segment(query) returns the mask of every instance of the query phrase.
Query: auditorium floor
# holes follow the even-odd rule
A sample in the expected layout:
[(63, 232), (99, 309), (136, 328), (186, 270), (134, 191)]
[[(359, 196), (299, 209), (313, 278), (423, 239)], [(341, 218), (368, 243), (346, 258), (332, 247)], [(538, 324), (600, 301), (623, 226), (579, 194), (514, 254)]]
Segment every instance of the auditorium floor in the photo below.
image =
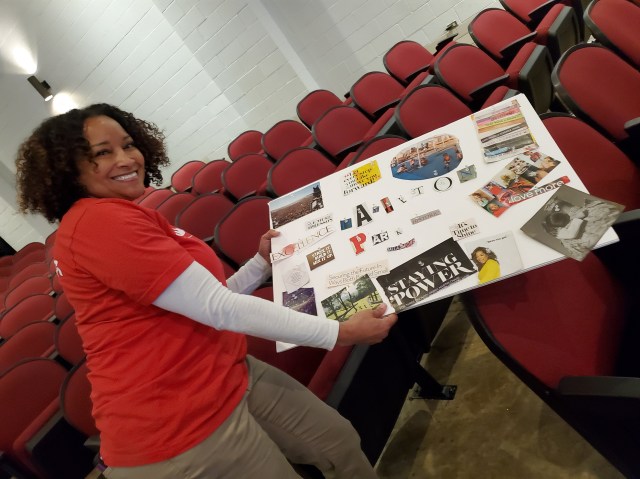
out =
[(391, 437), (376, 467), (381, 479), (426, 478), (476, 479), (494, 478), (505, 479), (569, 478), (592, 479), (598, 478), (621, 479), (622, 475), (506, 368), (487, 348), (471, 326), (460, 302), (454, 301), (430, 352), (424, 359), (427, 368), (442, 384), (456, 384), (458, 388), (454, 401), (407, 400)]

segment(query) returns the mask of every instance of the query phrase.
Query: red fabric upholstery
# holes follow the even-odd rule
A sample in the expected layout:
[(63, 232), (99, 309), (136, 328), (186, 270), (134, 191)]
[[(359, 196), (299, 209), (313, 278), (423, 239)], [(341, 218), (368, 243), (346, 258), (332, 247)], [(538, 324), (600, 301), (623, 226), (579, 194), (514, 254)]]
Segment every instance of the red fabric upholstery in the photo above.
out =
[(329, 159), (317, 150), (303, 147), (294, 149), (285, 154), (280, 160), (273, 165), (268, 174), (268, 190), (277, 196), (281, 196), (316, 181), (329, 175), (335, 171), (336, 167)]
[(530, 42), (522, 47), (507, 68), (507, 74), (509, 75), (508, 86), (513, 89), (518, 89), (519, 85), (519, 74), (530, 57), (531, 53), (538, 47), (536, 43)]
[(226, 192), (227, 192), (237, 199), (242, 199), (244, 196), (257, 194), (262, 184), (266, 182), (268, 172), (273, 163), (263, 155), (259, 154), (247, 154), (236, 159), (233, 163), (229, 164), (222, 174), (222, 181)]
[(137, 203), (139, 203), (151, 193), (156, 190), (156, 188), (152, 186), (148, 186), (150, 187), (146, 187), (144, 193), (139, 197), (134, 200)]
[(388, 108), (396, 104), (402, 98), (405, 89), (402, 84), (386, 73), (374, 71), (365, 74), (353, 84), (350, 91), (350, 95), (357, 107), (362, 110), (371, 117), (378, 117)]
[(47, 276), (49, 273), (49, 265), (45, 262), (35, 262), (25, 266), (14, 273), (9, 282), (9, 288), (13, 288), (29, 277), (38, 276)]
[(221, 219), (216, 228), (215, 235), (215, 244), (224, 255), (239, 266), (251, 258), (257, 253), (261, 236), (270, 228), (268, 204), (271, 198), (255, 196), (245, 199), (238, 203), (226, 216)]
[(327, 90), (315, 90), (307, 94), (298, 104), (296, 110), (299, 118), (309, 129), (314, 124), (316, 120), (322, 116), (327, 111), (331, 108), (348, 104), (343, 101), (333, 93)]
[(395, 118), (399, 125), (411, 138), (415, 138), (471, 114), (471, 109), (463, 103), (452, 93), (443, 87), (426, 85), (416, 88), (403, 99), (396, 109)]
[(170, 224), (175, 225), (177, 216), (187, 205), (193, 201), (195, 197), (191, 193), (184, 192), (180, 193), (175, 193), (168, 197), (154, 209), (164, 216)]
[(0, 347), (0, 374), (7, 369), (15, 364), (20, 360), (35, 357), (45, 357), (54, 352), (54, 334), (56, 327), (52, 322), (38, 322), (28, 324), (20, 329)]
[(169, 189), (158, 189), (151, 192), (147, 195), (140, 198), (135, 201), (140, 205), (152, 209), (156, 208), (166, 199), (174, 193)]
[(581, 262), (567, 260), (529, 272), (511, 279), (476, 289), (471, 293), (486, 326), (497, 342), (513, 359), (547, 386), (555, 388), (562, 377), (568, 375), (612, 375), (623, 321), (623, 297), (620, 290), (596, 255), (590, 254)]
[(492, 92), (482, 105), (482, 109), (489, 107), (498, 103), (506, 98), (507, 93), (514, 91), (508, 88), (510, 87), (504, 86), (499, 86)]
[(30, 264), (38, 262), (42, 262), (46, 261), (46, 251), (45, 247), (40, 249), (32, 250), (25, 254), (18, 257), (14, 256), (14, 262), (13, 260), (12, 270), (13, 274)]
[(98, 435), (99, 433), (92, 415), (91, 386), (87, 376), (88, 370), (85, 359), (84, 359), (67, 374), (61, 387), (60, 396), (60, 401), (63, 414), (69, 424), (89, 437)]
[(331, 351), (326, 352), (321, 362), (318, 366), (313, 376), (306, 386), (323, 401), (327, 399), (334, 386), (345, 363), (353, 350), (353, 346), (337, 346)]
[(231, 161), (235, 161), (240, 157), (247, 154), (254, 153), (258, 154), (262, 152), (262, 144), (261, 146), (262, 133), (256, 130), (248, 130), (237, 136), (228, 146), (228, 154)]
[(434, 62), (435, 58), (427, 49), (420, 44), (413, 41), (405, 40), (397, 43), (386, 52), (383, 58), (384, 67), (392, 76), (405, 85), (409, 83), (414, 76), (420, 72), (427, 71)]
[(315, 122), (312, 129), (313, 137), (318, 145), (333, 157), (337, 159), (341, 155), (351, 149), (355, 149), (365, 138), (373, 124), (363, 113), (352, 107), (339, 106), (330, 109)]
[(504, 60), (503, 49), (532, 33), (530, 29), (522, 23), (515, 17), (505, 10), (496, 8), (488, 8), (478, 13), (468, 27), (469, 32), (475, 43), (492, 56), (495, 60), (499, 61)]
[(640, 6), (628, 0), (596, 0), (591, 2), (585, 13), (585, 22), (590, 28), (594, 36), (599, 42), (620, 52), (634, 64), (640, 68), (640, 26)]
[(233, 208), (234, 204), (230, 199), (223, 195), (216, 193), (211, 193), (198, 196), (182, 210), (177, 216), (175, 226), (176, 226), (201, 239), (206, 242), (212, 241), (216, 226), (222, 217), (228, 213)]
[(5, 338), (9, 338), (18, 330), (27, 324), (34, 322), (49, 321), (54, 317), (54, 307), (55, 299), (51, 296), (47, 294), (34, 294), (26, 297), (6, 311), (0, 322), (0, 337)]
[(625, 205), (627, 210), (640, 208), (640, 171), (629, 158), (604, 136), (582, 121), (570, 116), (551, 116), (542, 120), (555, 141), (591, 194)]
[(395, 147), (407, 141), (406, 138), (395, 135), (383, 135), (381, 136), (377, 136), (372, 138), (363, 144), (355, 153), (349, 164), (350, 165), (363, 161), (383, 152)]
[(223, 189), (222, 178), (222, 173), (230, 163), (225, 160), (215, 160), (208, 163), (194, 175), (192, 185), (192, 192), (198, 195), (208, 193), (219, 192)]
[(189, 190), (192, 186), (192, 180), (194, 176), (205, 164), (203, 161), (196, 160), (184, 163), (179, 169), (174, 172), (171, 178), (171, 185), (174, 190), (178, 192), (183, 192)]
[(24, 246), (16, 252), (13, 256), (13, 264), (15, 264), (22, 258), (36, 251), (44, 252), (45, 247), (44, 243), (37, 242), (33, 242)]
[(14, 288), (9, 291), (5, 297), (4, 304), (6, 309), (9, 309), (28, 296), (35, 294), (42, 294), (49, 295), (53, 290), (50, 278), (42, 276), (37, 276), (28, 278)]
[(555, 87), (562, 100), (568, 99), (579, 108), (572, 112), (579, 116), (585, 116), (600, 126), (616, 140), (626, 139), (628, 135), (623, 126), (627, 121), (640, 117), (640, 72), (609, 50), (599, 45), (580, 44), (565, 52), (554, 69), (552, 79)]
[(513, 14), (523, 22), (532, 26), (536, 26), (538, 21), (542, 18), (550, 6), (548, 0), (500, 0), (500, 2), (505, 8), (509, 12)]
[(262, 146), (265, 153), (275, 161), (281, 159), (286, 153), (295, 148), (310, 145), (313, 141), (312, 135), (308, 128), (296, 121), (290, 120), (284, 120), (277, 123), (265, 133), (262, 139)]
[(45, 419), (42, 415), (44, 410), (48, 411), (45, 417), (49, 418), (57, 409), (59, 388), (66, 374), (65, 369), (53, 360), (47, 359), (30, 359), (21, 362), (8, 369), (0, 377), (0, 438), (0, 449), (8, 455), (38, 475), (42, 475), (28, 459), (28, 455), (24, 447), (26, 441), (30, 437), (25, 437), (24, 430), (35, 427), (34, 422), (38, 422), (38, 428), (42, 425)]
[(82, 343), (82, 340), (78, 332), (74, 313), (61, 322), (57, 327), (54, 339), (56, 348), (61, 357), (73, 365), (77, 364), (84, 358), (85, 354)]
[(505, 74), (504, 70), (492, 59), (478, 48), (472, 45), (456, 44), (445, 51), (436, 61), (435, 66), (437, 75), (441, 82), (450, 88), (464, 100), (468, 102), (472, 101), (471, 91)]

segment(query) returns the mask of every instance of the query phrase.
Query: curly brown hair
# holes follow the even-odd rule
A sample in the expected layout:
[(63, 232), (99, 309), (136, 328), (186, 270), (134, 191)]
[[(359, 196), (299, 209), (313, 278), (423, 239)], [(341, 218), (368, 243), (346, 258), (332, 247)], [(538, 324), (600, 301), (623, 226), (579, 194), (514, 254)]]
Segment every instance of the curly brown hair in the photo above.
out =
[(18, 205), (21, 212), (41, 213), (51, 223), (60, 220), (77, 199), (90, 196), (85, 188), (78, 180), (79, 175), (78, 162), (83, 160), (94, 161), (89, 143), (83, 135), (85, 119), (98, 116), (107, 116), (117, 121), (130, 136), (145, 160), (145, 172), (144, 185), (149, 186), (152, 182), (158, 184), (162, 183), (162, 174), (160, 168), (169, 164), (164, 141), (164, 134), (156, 125), (137, 118), (132, 114), (105, 103), (91, 105), (82, 109), (74, 109), (64, 114), (47, 119), (23, 142), (18, 151), (16, 162), (16, 182)]

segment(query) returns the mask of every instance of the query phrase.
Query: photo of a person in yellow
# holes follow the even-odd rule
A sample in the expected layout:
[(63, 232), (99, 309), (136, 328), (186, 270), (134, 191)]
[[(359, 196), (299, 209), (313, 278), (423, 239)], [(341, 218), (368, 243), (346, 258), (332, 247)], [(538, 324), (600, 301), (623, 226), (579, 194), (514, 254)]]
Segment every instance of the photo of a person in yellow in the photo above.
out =
[(471, 254), (471, 259), (475, 264), (478, 270), (478, 279), (480, 284), (491, 281), (500, 277), (500, 266), (496, 256), (490, 249), (483, 247), (476, 247)]

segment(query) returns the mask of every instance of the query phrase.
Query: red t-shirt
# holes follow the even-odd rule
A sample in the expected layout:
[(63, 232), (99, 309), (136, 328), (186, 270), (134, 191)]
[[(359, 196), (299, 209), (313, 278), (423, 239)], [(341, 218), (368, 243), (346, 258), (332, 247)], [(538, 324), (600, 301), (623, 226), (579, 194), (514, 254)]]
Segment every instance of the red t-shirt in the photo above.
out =
[(245, 363), (246, 343), (244, 335), (215, 329), (174, 313), (156, 307), (152, 303), (195, 259), (225, 284), (222, 265), (209, 246), (181, 230), (173, 227), (157, 212), (124, 200), (87, 198), (77, 201), (63, 218), (57, 233), (54, 256), (58, 263), (61, 284), (76, 313), (76, 319), (86, 354), (92, 388), (93, 414), (101, 434), (101, 454), (106, 464), (120, 467), (144, 465), (169, 459), (193, 447), (209, 436), (232, 412), (246, 390), (248, 374)]

